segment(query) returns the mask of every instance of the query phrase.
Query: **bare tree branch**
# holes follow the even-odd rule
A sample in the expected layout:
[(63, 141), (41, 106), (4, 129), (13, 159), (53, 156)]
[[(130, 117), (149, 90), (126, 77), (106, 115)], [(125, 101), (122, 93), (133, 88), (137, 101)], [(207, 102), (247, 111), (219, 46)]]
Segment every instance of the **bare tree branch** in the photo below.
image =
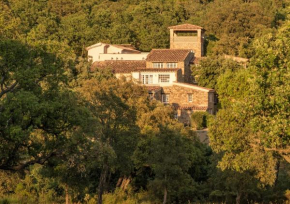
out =
[(0, 166), (1, 171), (2, 170), (17, 171), (22, 170), (27, 167), (34, 164), (43, 164), (50, 158), (56, 155), (56, 153), (54, 152), (52, 152), (46, 156), (37, 158), (37, 159), (32, 160), (24, 162), (14, 166), (4, 165)]
[(2, 96), (9, 92), (13, 91), (18, 84), (17, 80), (16, 82), (14, 82), (11, 86), (6, 89), (1, 91), (0, 94), (0, 98), (2, 98)]

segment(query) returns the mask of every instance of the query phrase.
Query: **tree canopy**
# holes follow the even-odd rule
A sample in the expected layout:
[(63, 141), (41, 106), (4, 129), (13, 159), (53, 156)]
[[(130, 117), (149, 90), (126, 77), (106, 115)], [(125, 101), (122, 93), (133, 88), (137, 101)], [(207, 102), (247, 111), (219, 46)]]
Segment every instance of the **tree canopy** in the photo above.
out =
[[(290, 155), (289, 144), (290, 84), (289, 57), (290, 49), (289, 10), (290, 2), (286, 0), (143, 0), (51, 0), (33, 1), (5, 0), (0, 3), (0, 203), (169, 203), (283, 203), (290, 197), (289, 168)], [(167, 26), (189, 23), (204, 27), (206, 32), (205, 43), (206, 57), (191, 69), (198, 85), (216, 89), (219, 99), (219, 112), (208, 120), (210, 146), (202, 144), (196, 136), (196, 130), (192, 127), (187, 127), (175, 120), (172, 108), (157, 101), (149, 99), (145, 88), (133, 82), (115, 78), (109, 69), (98, 69), (92, 74), (85, 48), (98, 42), (117, 44), (131, 44), (141, 51), (149, 51), (153, 48), (169, 48), (169, 33)], [(250, 58), (246, 66), (223, 56), (229, 55)]]

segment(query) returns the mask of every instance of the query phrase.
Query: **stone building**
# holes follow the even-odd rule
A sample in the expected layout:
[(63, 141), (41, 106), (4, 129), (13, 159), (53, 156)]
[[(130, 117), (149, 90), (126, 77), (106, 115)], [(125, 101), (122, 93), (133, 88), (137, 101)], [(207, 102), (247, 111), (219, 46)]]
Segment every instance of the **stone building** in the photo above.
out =
[(215, 90), (194, 85), (191, 73), (191, 65), (195, 63), (203, 54), (203, 38), (204, 32), (201, 27), (189, 24), (184, 24), (182, 25), (169, 27), (171, 36), (170, 41), (170, 49), (152, 49), (150, 53), (146, 55), (146, 59), (133, 57), (129, 57), (131, 55), (139, 55), (135, 50), (127, 50), (117, 46), (118, 49), (123, 49), (123, 54), (126, 50), (128, 56), (117, 60), (101, 60), (103, 54), (99, 54), (100, 58), (93, 63), (92, 70), (97, 67), (112, 70), (116, 77), (124, 76), (129, 80), (133, 80), (140, 84), (143, 84), (148, 90), (149, 97), (154, 100), (158, 100), (167, 105), (172, 105), (175, 110), (175, 115), (178, 120), (186, 124), (190, 124), (190, 117), (193, 111), (206, 111), (212, 114), (216, 114), (215, 94)]
[(202, 27), (190, 24), (184, 24), (180, 25), (174, 26), (169, 27), (170, 31), (170, 49), (189, 49), (193, 51), (195, 56), (196, 57), (200, 57), (204, 56), (204, 30)]
[(181, 69), (182, 76), (177, 81), (183, 82), (192, 83), (191, 68), (190, 66), (193, 62), (194, 58), (194, 54), (192, 50), (182, 49), (153, 49), (149, 54), (147, 57), (146, 62), (146, 67), (147, 69), (156, 68), (165, 69), (172, 68), (176, 68)]
[(158, 100), (165, 104), (169, 104), (173, 106), (175, 110), (175, 117), (181, 122), (188, 125), (190, 124), (190, 117), (193, 112), (198, 111), (206, 111), (214, 115), (216, 110), (215, 97), (215, 90), (202, 87), (186, 83), (174, 82), (165, 86), (147, 86), (148, 91), (150, 98)]

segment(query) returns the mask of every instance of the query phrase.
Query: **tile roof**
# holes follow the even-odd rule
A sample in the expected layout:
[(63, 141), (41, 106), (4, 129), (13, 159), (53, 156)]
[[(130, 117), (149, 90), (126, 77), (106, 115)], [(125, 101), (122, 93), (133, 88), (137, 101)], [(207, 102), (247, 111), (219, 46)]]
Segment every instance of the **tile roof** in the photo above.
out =
[(179, 68), (139, 68), (134, 71), (150, 72), (175, 72), (181, 69)]
[(183, 24), (179, 25), (167, 27), (170, 29), (179, 30), (189, 30), (204, 29), (201, 27), (196, 25), (190, 24)]
[(126, 48), (135, 49), (136, 51), (136, 49), (133, 45), (129, 44), (112, 44), (114, 45), (121, 46)]
[(144, 60), (107, 60), (109, 61), (105, 61), (97, 62), (93, 63), (91, 71), (94, 71), (96, 67), (97, 68), (102, 68), (100, 69), (107, 68), (112, 69), (113, 73), (130, 73), (141, 67), (146, 67), (146, 61)]
[(180, 62), (185, 60), (188, 55), (191, 51), (192, 50), (186, 49), (152, 49), (148, 56), (147, 57), (147, 61), (152, 62)]
[(121, 43), (121, 45), (117, 44), (113, 44), (110, 46), (112, 46), (122, 49), (135, 52), (137, 53), (141, 53), (141, 51), (137, 50), (132, 46), (126, 45), (127, 44), (122, 45)]
[(215, 90), (213, 89), (208, 88), (195, 85), (187, 83), (179, 82), (173, 82), (173, 85), (181, 86), (185, 87), (199, 90), (209, 92), (215, 92)]
[(179, 106), (178, 104), (174, 104), (172, 105), (175, 109), (180, 110), (202, 110), (206, 111), (208, 108), (208, 106)]
[(159, 86), (144, 86), (146, 87), (148, 91), (155, 91), (153, 92), (159, 91), (163, 88)]
[(141, 53), (142, 52), (138, 50), (137, 51), (135, 47), (129, 44), (111, 44), (99, 42), (100, 43), (97, 43), (85, 48), (87, 51), (93, 48), (98, 47), (103, 45), (108, 46), (113, 46), (121, 49), (126, 50), (137, 53)]

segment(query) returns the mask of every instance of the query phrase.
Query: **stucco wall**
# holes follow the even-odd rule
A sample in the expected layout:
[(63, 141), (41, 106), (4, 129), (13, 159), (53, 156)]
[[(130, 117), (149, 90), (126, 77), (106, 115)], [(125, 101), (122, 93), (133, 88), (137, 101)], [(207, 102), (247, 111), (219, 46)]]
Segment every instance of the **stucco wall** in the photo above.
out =
[(121, 54), (123, 50), (124, 49), (119, 48), (109, 45), (107, 49), (107, 53), (112, 53), (113, 55), (113, 53), (117, 54)]
[[(172, 84), (172, 83), (177, 81), (177, 73), (175, 72), (144, 72), (140, 71), (142, 72), (132, 72), (132, 77), (137, 80), (140, 80), (141, 84), (142, 82), (142, 75), (153, 75), (153, 83), (147, 85), (161, 85), (161, 86), (165, 85)], [(159, 75), (170, 75), (170, 79), (169, 82), (159, 82)]]
[[(99, 43), (98, 45), (88, 50), (88, 55), (92, 62), (98, 61), (113, 60), (144, 60), (146, 59), (149, 52), (135, 53), (130, 52), (129, 50), (124, 51), (123, 49), (119, 48), (109, 45)], [(107, 46), (106, 51), (105, 50), (105, 46)]]
[(139, 54), (100, 54), (100, 57), (98, 61), (113, 60), (144, 60), (148, 57), (146, 56), (150, 53), (141, 53)]
[(88, 55), (90, 59), (91, 56), (92, 62), (99, 61), (99, 55), (100, 53), (104, 53), (104, 45), (100, 45), (102, 46), (95, 47), (88, 50)]

